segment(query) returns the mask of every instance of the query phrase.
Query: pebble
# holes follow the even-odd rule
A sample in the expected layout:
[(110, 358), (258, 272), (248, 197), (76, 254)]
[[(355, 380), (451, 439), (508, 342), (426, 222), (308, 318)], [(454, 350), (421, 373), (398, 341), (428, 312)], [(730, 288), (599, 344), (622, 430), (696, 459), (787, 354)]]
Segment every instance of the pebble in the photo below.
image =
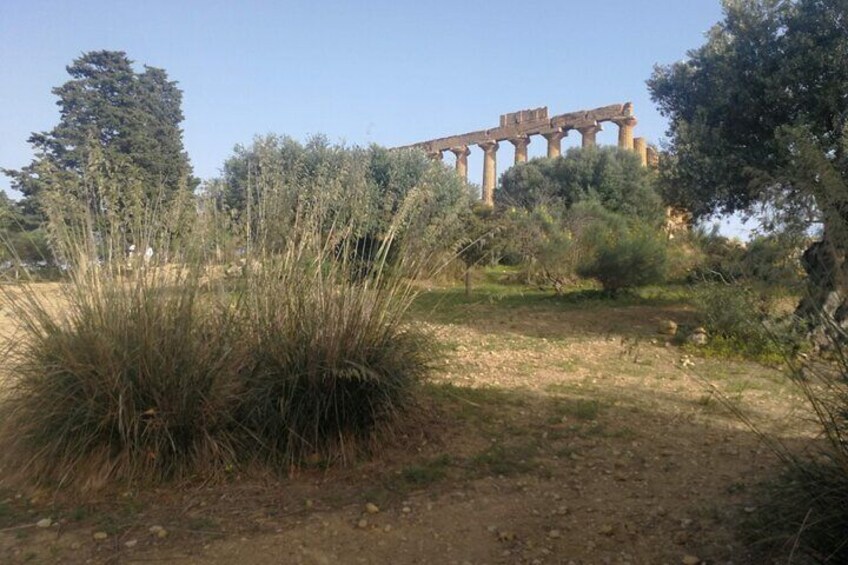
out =
[(502, 531), (498, 533), (498, 540), (506, 542), (515, 540), (516, 536), (515, 533), (508, 531)]
[(52, 521), (51, 518), (46, 518), (39, 520), (35, 525), (39, 528), (48, 528), (52, 525)]
[(369, 514), (376, 514), (380, 512), (380, 508), (376, 505), (370, 502), (368, 502), (365, 506), (365, 511)]
[(411, 513), (412, 511), (412, 510), (409, 506), (405, 506), (402, 508), (402, 512), (406, 514)]
[(614, 529), (612, 525), (606, 524), (601, 527), (599, 531), (602, 535), (610, 536), (614, 533)]
[(560, 538), (562, 533), (558, 530), (554, 529), (555, 530), (550, 530), (548, 533), (548, 537), (549, 537), (553, 539)]
[(677, 332), (678, 328), (678, 324), (672, 320), (662, 320), (658, 326), (658, 333), (665, 335), (674, 336)]
[(357, 526), (358, 528), (363, 529), (367, 528), (368, 526), (368, 521), (364, 518), (363, 518), (358, 521)]
[(105, 532), (100, 531), (93, 534), (93, 538), (96, 540), (100, 541), (105, 540), (108, 538), (108, 534)]
[(165, 538), (168, 534), (167, 530), (161, 526), (155, 525), (150, 527), (148, 531), (152, 534), (160, 538)]
[(131, 548), (137, 545), (138, 541), (139, 540), (134, 539), (133, 540), (129, 540), (124, 543), (124, 544), (127, 548)]
[(683, 557), (682, 562), (683, 565), (698, 565), (701, 561), (697, 556), (691, 555), (687, 555)]

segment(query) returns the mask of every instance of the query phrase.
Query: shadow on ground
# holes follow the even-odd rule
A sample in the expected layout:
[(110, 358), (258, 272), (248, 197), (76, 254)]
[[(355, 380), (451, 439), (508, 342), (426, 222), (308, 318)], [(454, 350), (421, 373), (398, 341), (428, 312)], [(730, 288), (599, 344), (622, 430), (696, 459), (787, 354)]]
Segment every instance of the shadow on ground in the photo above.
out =
[[(236, 472), (228, 484), (205, 485), (202, 481), (152, 490), (129, 489), (81, 502), (40, 494), (33, 500), (6, 489), (0, 497), (0, 559), (4, 562), (72, 563), (162, 560), (178, 563), (492, 563), (678, 563), (688, 554), (712, 563), (752, 563), (761, 558), (738, 540), (734, 527), (745, 513), (757, 511), (750, 492), (755, 481), (771, 473), (776, 459), (756, 434), (704, 417), (703, 407), (666, 411), (596, 399), (592, 394), (546, 393), (433, 384), (423, 390), (424, 404), (435, 407), (428, 434), (412, 431), (376, 457), (344, 468), (302, 470), (287, 478), (252, 477)], [(47, 516), (59, 524), (42, 530), (32, 524)], [(162, 526), (168, 537), (150, 532), (150, 526)], [(94, 540), (95, 531), (107, 534), (106, 540)], [(369, 513), (367, 503), (374, 504), (380, 511)]]

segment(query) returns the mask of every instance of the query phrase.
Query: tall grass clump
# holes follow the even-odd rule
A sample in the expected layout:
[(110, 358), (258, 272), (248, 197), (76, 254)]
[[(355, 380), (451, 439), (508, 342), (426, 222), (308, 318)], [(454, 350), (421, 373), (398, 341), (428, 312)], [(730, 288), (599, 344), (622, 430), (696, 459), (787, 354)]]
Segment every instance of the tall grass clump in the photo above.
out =
[(777, 444), (775, 448), (783, 463), (781, 474), (763, 485), (760, 492), (761, 507), (748, 523), (750, 533), (756, 542), (790, 553), (789, 563), (848, 563), (848, 347), (848, 333), (829, 317), (823, 315), (820, 321), (831, 343), (832, 359), (812, 358), (802, 363), (792, 361), (789, 366), (793, 379), (808, 404), (822, 434), (801, 453)]
[(170, 268), (138, 265), (129, 272), (81, 253), (73, 258), (69, 281), (59, 286), (55, 297), (28, 285), (5, 289), (5, 298), (20, 328), (12, 340), (2, 425), (3, 464), (38, 483), (89, 488), (109, 482), (146, 481), (184, 477), (196, 472), (206, 473), (231, 463), (236, 450), (230, 435), (235, 382), (232, 376), (241, 368), (231, 342), (232, 312), (212, 307), (196, 267)]
[(251, 148), (242, 148), (225, 164), (225, 176), (211, 194), (243, 224), (243, 247), (251, 251), (235, 304), (242, 321), (242, 341), (252, 368), (241, 374), (237, 421), (251, 442), (259, 442), (253, 453), (280, 470), (306, 462), (348, 460), (357, 453), (377, 445), (415, 417), (415, 385), (429, 370), (432, 348), (420, 330), (404, 318), (415, 294), (414, 280), (438, 267), (440, 257), (454, 253), (469, 209), (467, 187), (448, 169), (427, 159), (421, 151), (388, 151), (375, 147), (364, 149), (330, 145), (324, 138), (314, 138), (304, 145), (276, 137), (257, 138)]
[(432, 349), (424, 335), (405, 321), (405, 315), (416, 293), (409, 277), (411, 255), (401, 250), (390, 266), (387, 262), (401, 219), (384, 236), (382, 246), (371, 255), (370, 268), (363, 273), (355, 238), (350, 230), (322, 232), (302, 224), (281, 253), (262, 257), (257, 269), (248, 275), (238, 309), (244, 317), (244, 333), (253, 369), (244, 373), (237, 420), (261, 444), (260, 456), (281, 469), (308, 461), (325, 463), (350, 457), (375, 445), (374, 441), (387, 438), (410, 418), (417, 383), (429, 372)]
[[(433, 257), (452, 248), (447, 228), (458, 225), (467, 199), (464, 186), (447, 170), (429, 162), (423, 154), (383, 155), (384, 188), (370, 177), (373, 153), (318, 144), (297, 149), (299, 166), (292, 170), (272, 152), (257, 175), (250, 159), (242, 196), (245, 206), (233, 214), (215, 191), (196, 201), (171, 202), (165, 215), (147, 204), (124, 210), (116, 200), (93, 206), (88, 185), (79, 187), (83, 197), (46, 199), (55, 254), (67, 273), (67, 280), (56, 286), (55, 297), (34, 285), (3, 286), (3, 295), (18, 323), (18, 331), (6, 342), (11, 352), (0, 399), (0, 465), (4, 473), (48, 485), (87, 489), (110, 483), (155, 482), (201, 475), (205, 477), (256, 461), (282, 469), (305, 462), (343, 460), (406, 426), (414, 415), (416, 383), (429, 371), (432, 350), (426, 337), (404, 317), (415, 295), (415, 278), (434, 266)], [(394, 190), (390, 211), (375, 205), (388, 189)], [(237, 272), (221, 267), (227, 261), (241, 265)]]

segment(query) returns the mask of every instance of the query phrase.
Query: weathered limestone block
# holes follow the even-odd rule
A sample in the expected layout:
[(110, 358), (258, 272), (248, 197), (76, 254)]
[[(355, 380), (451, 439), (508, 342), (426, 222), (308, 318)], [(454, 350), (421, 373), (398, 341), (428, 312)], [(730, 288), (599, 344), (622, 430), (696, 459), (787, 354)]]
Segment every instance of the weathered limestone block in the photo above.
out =
[(500, 127), (502, 128), (529, 122), (548, 119), (548, 108), (545, 107), (538, 108), (500, 115)]

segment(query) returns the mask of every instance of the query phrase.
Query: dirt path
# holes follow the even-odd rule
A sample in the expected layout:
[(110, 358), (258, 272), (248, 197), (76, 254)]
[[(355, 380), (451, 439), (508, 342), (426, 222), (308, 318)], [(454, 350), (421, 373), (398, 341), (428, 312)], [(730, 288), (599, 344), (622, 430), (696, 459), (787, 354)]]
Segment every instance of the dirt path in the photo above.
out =
[[(0, 496), (0, 562), (55, 562), (59, 563), (161, 561), (180, 563), (456, 563), (677, 564), (694, 557), (707, 563), (756, 563), (734, 532), (734, 524), (753, 511), (751, 485), (774, 469), (774, 457), (756, 436), (727, 411), (724, 403), (747, 412), (766, 430), (792, 443), (810, 432), (796, 424), (800, 402), (778, 373), (754, 364), (694, 358), (695, 367), (683, 368), (681, 349), (666, 346), (653, 332), (659, 318), (692, 316), (682, 308), (643, 306), (555, 311), (516, 307), (501, 312), (495, 304), (460, 313), (461, 323), (429, 323), (445, 350), (445, 364), (424, 394), (436, 409), (430, 434), (412, 433), (375, 460), (332, 471), (307, 470), (288, 480), (233, 479), (231, 484), (121, 495), (53, 509), (43, 500)], [(48, 528), (2, 529), (29, 525), (50, 514), (61, 525)], [(168, 535), (162, 539), (148, 530), (162, 525)], [(108, 538), (98, 542), (91, 536), (101, 530)], [(368, 502), (380, 510), (369, 514)]]

